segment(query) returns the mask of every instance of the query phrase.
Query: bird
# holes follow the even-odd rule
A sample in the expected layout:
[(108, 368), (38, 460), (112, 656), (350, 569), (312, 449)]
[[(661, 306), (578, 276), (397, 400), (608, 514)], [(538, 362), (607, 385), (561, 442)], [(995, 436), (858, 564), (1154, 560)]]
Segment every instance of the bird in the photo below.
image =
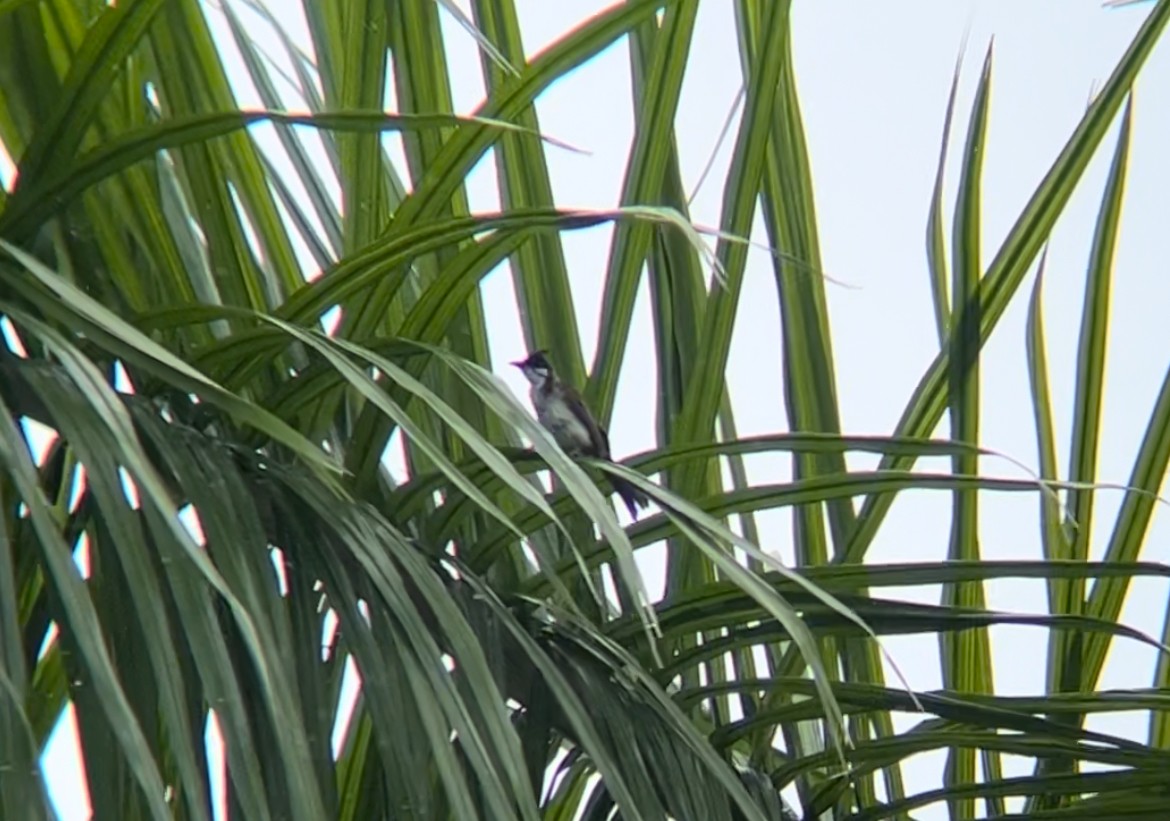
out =
[[(584, 455), (613, 462), (607, 431), (598, 424), (577, 390), (559, 380), (545, 350), (536, 350), (525, 359), (510, 363), (520, 369), (530, 384), (530, 397), (539, 422), (550, 432), (562, 450), (571, 455)], [(638, 509), (648, 506), (650, 498), (625, 478), (606, 474), (610, 484), (625, 504), (632, 518), (638, 519)]]

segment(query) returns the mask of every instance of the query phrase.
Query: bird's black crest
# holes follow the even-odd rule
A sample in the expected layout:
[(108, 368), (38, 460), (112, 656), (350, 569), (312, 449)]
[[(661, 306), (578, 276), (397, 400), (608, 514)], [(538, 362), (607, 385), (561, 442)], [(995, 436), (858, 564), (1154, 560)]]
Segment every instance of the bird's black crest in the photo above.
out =
[(527, 359), (516, 364), (522, 367), (552, 371), (551, 364), (548, 359), (546, 350), (541, 349), (531, 353)]

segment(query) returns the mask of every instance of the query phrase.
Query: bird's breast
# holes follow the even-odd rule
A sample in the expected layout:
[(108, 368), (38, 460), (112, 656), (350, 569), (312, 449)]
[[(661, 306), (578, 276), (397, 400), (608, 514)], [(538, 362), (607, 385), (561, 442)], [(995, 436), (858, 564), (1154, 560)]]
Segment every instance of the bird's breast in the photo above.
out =
[(569, 451), (587, 451), (591, 443), (589, 431), (565, 401), (556, 398), (542, 397), (534, 402), (539, 421), (553, 436), (562, 449)]

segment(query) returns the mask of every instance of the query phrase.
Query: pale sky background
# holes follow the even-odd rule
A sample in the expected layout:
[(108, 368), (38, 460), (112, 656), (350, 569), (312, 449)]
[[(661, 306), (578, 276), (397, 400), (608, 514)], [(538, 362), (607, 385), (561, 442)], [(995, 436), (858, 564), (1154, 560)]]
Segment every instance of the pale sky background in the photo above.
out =
[[(958, 155), (984, 50), (994, 35), (995, 59), (984, 183), (984, 263), (991, 257), (1152, 5), (1107, 9), (1097, 0), (898, 0), (882, 3), (794, 0), (794, 32), (797, 73), (811, 155), (825, 271), (857, 287), (827, 286), (844, 431), (855, 434), (889, 434), (937, 347), (924, 250), (925, 225), (952, 71), (965, 30), (971, 30), (952, 143)], [(1100, 480), (1125, 483), (1170, 358), (1164, 319), (1170, 309), (1166, 260), (1170, 255), (1170, 151), (1170, 49), (1162, 43), (1137, 83), (1131, 160), (1115, 274)], [(542, 131), (593, 152), (588, 156), (550, 150), (549, 167), (558, 202), (563, 208), (616, 206), (632, 133), (628, 51), (624, 41), (551, 88), (537, 102)], [(1054, 233), (1044, 290), (1049, 361), (1062, 471), (1067, 469), (1076, 344), (1087, 254), (1114, 139), (1110, 135)], [(770, 261), (754, 251), (748, 265), (728, 375), (741, 435), (787, 430), (780, 384), (778, 306)], [(697, 182), (740, 84), (730, 0), (704, 0), (676, 126), (686, 187)], [(984, 350), (982, 443), (1035, 467), (1036, 454), (1024, 350), (1024, 328), (1030, 276)], [(908, 493), (900, 497), (869, 554), (872, 561), (939, 560), (946, 555), (950, 505), (949, 494)], [(654, 367), (648, 305), (644, 291), (610, 433), (618, 456), (653, 446)], [(1036, 497), (985, 494), (981, 501), (981, 543), (985, 558), (1041, 558)], [(602, 281), (612, 230), (596, 229), (563, 235), (588, 362), (595, 347)], [(996, 690), (1019, 695), (1043, 693), (1047, 635), (1038, 628), (993, 629)], [(523, 396), (523, 379), (504, 364), (524, 354), (509, 276), (501, 269), (483, 285), (497, 371)], [(517, 0), (526, 48), (533, 54), (609, 3), (597, 0)], [(61, 819), (87, 819), (70, 721), (64, 722), (46, 752), (45, 771)], [(483, 96), (479, 59), (471, 38), (452, 20), (446, 20), (457, 111), (470, 112)], [(885, 642), (915, 689), (941, 686), (935, 639), (895, 638)], [(1155, 657), (1152, 649), (1118, 639), (1101, 684), (1102, 688), (1150, 686)], [(1166, 581), (1134, 581), (1122, 621), (1158, 637), (1169, 593)], [(1048, 605), (1042, 581), (1012, 581), (988, 586), (990, 608), (1043, 613)], [(691, 211), (696, 223), (716, 226), (730, 147), (726, 145)], [(791, 558), (790, 516), (775, 512), (761, 514), (765, 548)], [(472, 210), (497, 210), (494, 167), (489, 154), (470, 185)], [(942, 755), (927, 755), (907, 766), (908, 787), (915, 793), (940, 785)], [(1093, 556), (1102, 552), (1122, 495), (1102, 491), (1095, 509)], [(1089, 721), (1089, 727), (1145, 741), (1146, 718), (1137, 712)], [(1166, 518), (1158, 512), (1142, 559), (1168, 562)], [(789, 476), (785, 459), (749, 462), (752, 479), (775, 482)], [(295, 36), (304, 30), (297, 2), (269, 2)], [(881, 590), (886, 597), (938, 602), (938, 589)], [(983, 474), (1020, 477), (1025, 474), (1002, 460), (984, 460)], [(661, 568), (643, 561), (652, 589), (661, 582)], [(947, 220), (951, 219), (957, 158), (951, 165)], [(1007, 759), (1008, 775), (1031, 771), (1022, 761)], [(946, 817), (942, 807), (916, 813), (922, 820)], [(863, 456), (849, 463), (859, 469), (877, 461)], [(244, 105), (258, 102), (244, 88)]]

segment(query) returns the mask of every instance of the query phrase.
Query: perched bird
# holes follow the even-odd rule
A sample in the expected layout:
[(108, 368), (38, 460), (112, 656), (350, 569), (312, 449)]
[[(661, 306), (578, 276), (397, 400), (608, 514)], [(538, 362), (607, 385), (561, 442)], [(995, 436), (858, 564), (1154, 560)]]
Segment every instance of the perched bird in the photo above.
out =
[[(595, 420), (578, 392), (558, 379), (545, 351), (536, 351), (524, 360), (510, 363), (521, 370), (530, 383), (530, 397), (540, 423), (551, 433), (558, 444), (566, 453), (593, 457), (612, 461), (607, 433)], [(622, 499), (633, 518), (637, 519), (638, 507), (645, 508), (649, 502), (646, 495), (630, 482), (620, 477), (606, 475), (614, 490)]]

